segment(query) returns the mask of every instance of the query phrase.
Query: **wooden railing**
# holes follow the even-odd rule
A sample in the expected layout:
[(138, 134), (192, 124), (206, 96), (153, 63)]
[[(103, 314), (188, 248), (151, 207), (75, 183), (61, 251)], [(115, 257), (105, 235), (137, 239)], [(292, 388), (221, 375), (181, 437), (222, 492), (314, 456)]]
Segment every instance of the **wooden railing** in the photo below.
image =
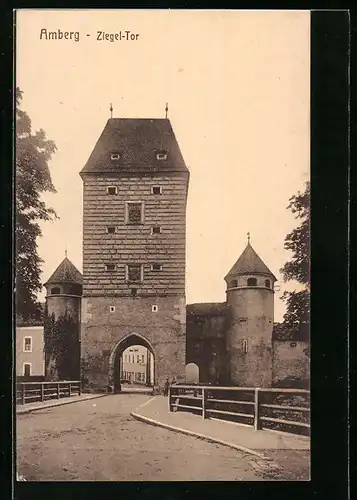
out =
[(69, 397), (73, 395), (81, 395), (81, 381), (59, 381), (57, 382), (25, 382), (16, 384), (16, 404), (23, 404), (49, 400), (52, 399), (59, 399), (65, 397)]
[(310, 392), (302, 389), (255, 388), (237, 387), (220, 387), (177, 384), (169, 387), (169, 411), (188, 411), (200, 415), (204, 418), (216, 418), (253, 426), (255, 430), (264, 429), (280, 430), (297, 434), (310, 435)]

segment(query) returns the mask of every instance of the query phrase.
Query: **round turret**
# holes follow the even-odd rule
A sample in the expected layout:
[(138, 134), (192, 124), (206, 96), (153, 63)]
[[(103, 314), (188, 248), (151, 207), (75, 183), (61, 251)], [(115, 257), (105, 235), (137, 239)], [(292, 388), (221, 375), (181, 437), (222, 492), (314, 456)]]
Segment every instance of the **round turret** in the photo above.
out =
[(235, 385), (261, 387), (271, 386), (272, 375), (271, 352), (273, 323), (274, 325), (274, 285), (276, 278), (256, 253), (249, 242), (242, 254), (224, 279), (227, 285), (227, 300), (231, 313), (231, 324), (227, 334), (227, 348), (230, 361), (230, 374), (231, 382)]

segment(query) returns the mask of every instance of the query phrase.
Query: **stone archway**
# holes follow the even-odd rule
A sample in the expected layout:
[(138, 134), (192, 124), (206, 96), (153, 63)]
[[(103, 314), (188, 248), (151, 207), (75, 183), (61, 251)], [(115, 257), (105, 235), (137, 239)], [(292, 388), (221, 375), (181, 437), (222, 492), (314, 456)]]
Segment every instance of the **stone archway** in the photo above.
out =
[(134, 345), (140, 345), (146, 348), (150, 351), (153, 356), (154, 362), (154, 384), (155, 382), (155, 352), (153, 347), (149, 340), (142, 335), (134, 332), (126, 335), (115, 344), (112, 349), (109, 357), (108, 370), (108, 391), (116, 393), (121, 391), (120, 382), (120, 358), (123, 352), (128, 348)]

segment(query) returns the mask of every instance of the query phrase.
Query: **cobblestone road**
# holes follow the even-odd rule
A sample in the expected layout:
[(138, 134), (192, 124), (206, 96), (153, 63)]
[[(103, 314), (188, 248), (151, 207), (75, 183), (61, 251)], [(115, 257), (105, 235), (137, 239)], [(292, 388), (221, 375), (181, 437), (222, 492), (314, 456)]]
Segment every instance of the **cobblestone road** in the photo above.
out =
[(18, 471), (29, 481), (132, 481), (249, 480), (257, 481), (265, 479), (259, 471), (256, 460), (251, 456), (235, 450), (161, 428), (148, 425), (132, 418), (129, 413), (151, 398), (146, 395), (123, 394), (110, 396), (21, 415), (17, 415), (17, 455)]

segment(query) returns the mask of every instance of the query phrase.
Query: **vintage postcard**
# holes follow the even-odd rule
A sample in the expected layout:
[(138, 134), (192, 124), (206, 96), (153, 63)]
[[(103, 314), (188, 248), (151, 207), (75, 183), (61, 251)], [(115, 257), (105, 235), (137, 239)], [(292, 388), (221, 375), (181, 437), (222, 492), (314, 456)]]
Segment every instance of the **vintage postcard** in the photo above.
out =
[(16, 431), (17, 481), (309, 481), (310, 475), (310, 11), (20, 10), (15, 12), (16, 51)]

